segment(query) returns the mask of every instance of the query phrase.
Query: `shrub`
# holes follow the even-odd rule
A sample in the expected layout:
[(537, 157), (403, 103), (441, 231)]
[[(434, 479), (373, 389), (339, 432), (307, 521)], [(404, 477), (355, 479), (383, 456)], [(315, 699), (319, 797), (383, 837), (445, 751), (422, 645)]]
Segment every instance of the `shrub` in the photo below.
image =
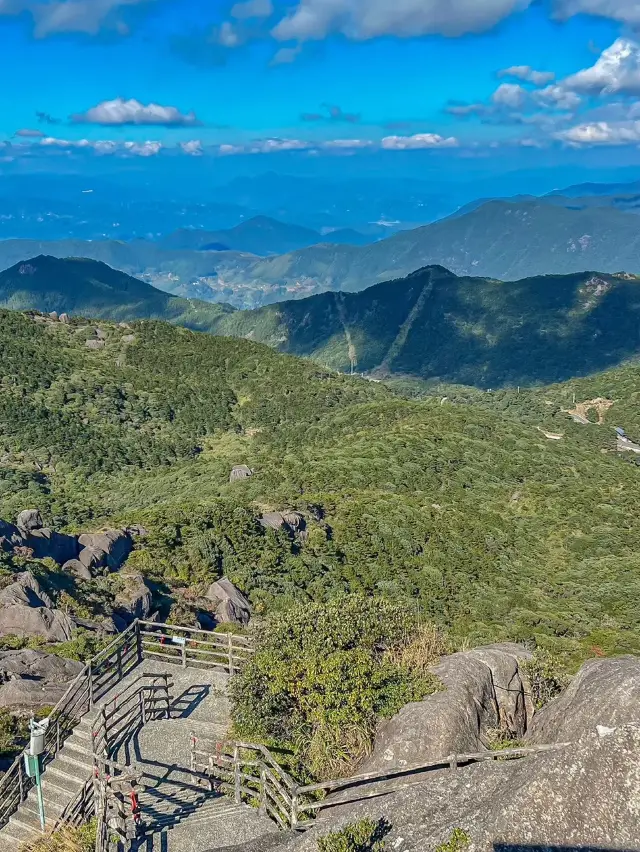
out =
[(471, 840), (470, 836), (462, 828), (454, 828), (448, 841), (441, 844), (436, 847), (435, 852), (466, 852)]
[(532, 699), (536, 708), (540, 709), (564, 690), (570, 682), (570, 677), (555, 656), (543, 648), (537, 648), (532, 658), (521, 664), (521, 668), (529, 679)]
[(388, 833), (390, 827), (383, 819), (376, 822), (366, 818), (349, 825), (338, 831), (329, 833), (318, 839), (318, 852), (384, 852), (386, 846), (383, 836)]
[(369, 750), (377, 720), (392, 715), (408, 702), (418, 700), (438, 688), (437, 679), (421, 671), (415, 672), (401, 661), (401, 648), (409, 646), (415, 628), (404, 608), (380, 598), (366, 598), (352, 594), (324, 604), (297, 605), (265, 622), (255, 655), (232, 684), (233, 717), (236, 730), (240, 736), (292, 748), (303, 758), (313, 775), (326, 777), (344, 774)]

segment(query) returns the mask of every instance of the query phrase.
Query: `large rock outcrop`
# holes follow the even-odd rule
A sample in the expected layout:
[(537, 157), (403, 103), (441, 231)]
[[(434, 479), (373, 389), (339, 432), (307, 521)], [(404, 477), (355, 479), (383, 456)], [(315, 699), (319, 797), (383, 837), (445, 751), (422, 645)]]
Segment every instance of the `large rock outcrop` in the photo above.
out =
[(523, 647), (509, 643), (488, 646), (467, 652), (460, 652), (444, 658), (432, 670), (446, 688), (422, 701), (408, 704), (395, 717), (381, 724), (376, 738), (373, 753), (360, 769), (364, 772), (400, 768), (445, 757), (454, 753), (474, 753), (485, 749), (485, 735), (488, 730), (499, 728), (517, 738), (522, 737), (527, 729), (532, 711), (526, 679), (520, 670), (518, 661), (531, 656)]
[(21, 574), (17, 574), (14, 581), (0, 592), (0, 636), (18, 636), (23, 637), (38, 636), (51, 642), (67, 642), (73, 635), (73, 622), (66, 613), (53, 608), (51, 600), (40, 587), (39, 583), (28, 570)]
[(114, 603), (115, 613), (128, 624), (138, 618), (147, 619), (151, 613), (153, 601), (152, 593), (142, 574), (128, 574), (121, 577), (122, 587), (116, 596)]
[(210, 585), (206, 595), (207, 599), (213, 602), (215, 606), (215, 618), (218, 623), (227, 623), (248, 624), (251, 617), (251, 607), (249, 601), (228, 579), (224, 577)]
[(558, 697), (536, 714), (527, 738), (533, 744), (553, 742), (572, 742), (600, 727), (611, 728), (630, 723), (640, 725), (640, 657), (627, 655), (611, 659), (595, 659), (584, 664), (567, 689)]
[(316, 852), (318, 837), (364, 817), (386, 820), (391, 827), (386, 848), (399, 852), (430, 852), (449, 841), (454, 828), (462, 829), (469, 837), (468, 852), (532, 852), (532, 848), (564, 847), (579, 850), (632, 850), (640, 847), (640, 824), (638, 818), (640, 802), (640, 725), (626, 725), (604, 733), (591, 732), (574, 745), (521, 760), (474, 764), (463, 769), (434, 771), (425, 782), (386, 795), (323, 811), (323, 824), (307, 832), (302, 838), (282, 845), (289, 852)]
[(82, 670), (83, 664), (73, 660), (64, 659), (55, 655), (33, 650), (24, 649), (0, 652), (0, 707), (5, 707), (17, 711), (37, 710), (42, 707), (54, 705), (61, 699), (69, 684)]
[(94, 575), (105, 569), (112, 571), (119, 569), (127, 559), (133, 547), (133, 540), (127, 531), (119, 529), (110, 529), (100, 533), (80, 535), (78, 541), (81, 548), (77, 559)]
[[(10, 552), (19, 549), (20, 555), (30, 555), (38, 559), (50, 558), (63, 567), (69, 563), (68, 569), (80, 578), (86, 579), (108, 571), (118, 570), (125, 562), (133, 547), (133, 535), (143, 535), (147, 532), (141, 527), (132, 527), (128, 529), (109, 529), (99, 533), (83, 534), (79, 536), (69, 535), (52, 530), (44, 526), (41, 514), (38, 509), (26, 509), (19, 514), (16, 525), (0, 520), (0, 550)], [(80, 570), (78, 562), (84, 567)]]
[(70, 560), (75, 559), (78, 554), (78, 542), (75, 536), (71, 536), (42, 527), (23, 533), (22, 545), (32, 551), (34, 557), (40, 559), (49, 558), (61, 565)]

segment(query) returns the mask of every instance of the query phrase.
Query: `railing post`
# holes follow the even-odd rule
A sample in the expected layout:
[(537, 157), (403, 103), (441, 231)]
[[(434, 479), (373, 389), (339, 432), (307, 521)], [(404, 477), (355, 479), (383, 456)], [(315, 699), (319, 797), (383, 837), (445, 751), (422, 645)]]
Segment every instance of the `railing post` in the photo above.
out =
[(234, 660), (233, 655), (232, 634), (228, 632), (228, 672), (231, 677), (235, 674)]
[(117, 650), (117, 663), (118, 681), (122, 680), (122, 646), (119, 646)]
[(19, 770), (19, 786), (20, 802), (24, 801), (25, 797), (24, 784), (24, 779), (23, 772), (24, 772), (22, 759), (18, 764)]
[(451, 755), (449, 759), (449, 766), (451, 770), (456, 770), (458, 766), (457, 755)]
[(140, 621), (136, 619), (135, 626), (136, 641), (137, 651), (137, 658), (138, 664), (142, 663), (143, 659), (143, 654), (142, 637)]
[(88, 688), (88, 712), (93, 708), (94, 701), (93, 686), (93, 668), (91, 660), (87, 666)]
[(181, 653), (182, 661), (181, 663), (183, 668), (187, 668), (187, 651), (186, 644), (187, 640), (185, 636), (184, 644), (181, 645)]
[(260, 778), (260, 787), (259, 814), (266, 815), (267, 811), (267, 775), (265, 766), (261, 763)]
[(298, 824), (298, 806), (299, 798), (297, 792), (297, 787), (292, 791), (291, 800), (291, 817), (290, 822), (292, 830), (296, 828)]
[(241, 796), (241, 779), (239, 755), (239, 746), (235, 744), (233, 753), (234, 771), (234, 797), (236, 804), (241, 804), (242, 801)]
[(146, 723), (145, 703), (144, 696), (144, 689), (142, 688), (139, 692), (140, 716), (141, 720), (141, 724), (143, 727)]

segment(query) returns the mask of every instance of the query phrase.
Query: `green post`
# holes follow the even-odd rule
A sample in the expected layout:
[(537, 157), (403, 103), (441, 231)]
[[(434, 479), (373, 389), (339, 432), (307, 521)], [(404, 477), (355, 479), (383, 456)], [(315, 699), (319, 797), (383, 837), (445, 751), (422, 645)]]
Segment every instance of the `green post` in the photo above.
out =
[(45, 829), (45, 820), (44, 803), (42, 790), (40, 766), (40, 758), (38, 755), (35, 759), (35, 780), (37, 792), (39, 814), (41, 829), (44, 834)]

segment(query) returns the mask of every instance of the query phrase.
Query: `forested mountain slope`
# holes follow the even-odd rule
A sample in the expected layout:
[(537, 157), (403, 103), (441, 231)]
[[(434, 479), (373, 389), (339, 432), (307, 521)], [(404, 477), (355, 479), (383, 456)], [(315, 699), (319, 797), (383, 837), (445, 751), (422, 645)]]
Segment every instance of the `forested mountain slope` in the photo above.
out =
[(219, 317), (232, 309), (225, 306), (179, 298), (161, 291), (142, 281), (110, 267), (103, 263), (85, 258), (60, 258), (40, 256), (20, 263), (0, 273), (0, 307), (71, 313), (94, 317), (126, 320), (140, 318), (158, 318), (196, 329), (212, 331)]
[[(575, 660), (597, 653), (640, 649), (640, 568), (639, 475), (631, 454), (617, 454), (614, 431), (605, 425), (577, 425), (562, 409), (571, 390), (503, 391), (496, 395), (462, 390), (447, 403), (439, 395), (412, 402), (395, 396), (382, 385), (336, 374), (247, 340), (215, 338), (156, 322), (132, 323), (129, 329), (103, 322), (104, 348), (86, 349), (92, 329), (78, 319), (67, 325), (3, 310), (0, 314), (0, 518), (12, 520), (20, 509), (37, 505), (54, 528), (83, 529), (109, 524), (141, 524), (150, 532), (129, 559), (130, 569), (144, 572), (159, 595), (183, 601), (187, 611), (199, 588), (223, 571), (250, 596), (260, 612), (294, 599), (324, 599), (348, 590), (384, 593), (476, 643), (504, 638), (534, 640)], [(605, 422), (638, 422), (637, 367), (631, 366), (579, 386), (586, 395), (597, 387), (612, 395)], [(304, 537), (259, 523), (264, 511), (294, 509), (304, 517)], [(253, 468), (254, 475), (236, 483), (228, 480), (233, 464)]]
[(545, 276), (509, 282), (483, 278), (459, 277), (440, 267), (427, 267), (403, 279), (379, 284), (355, 294), (329, 292), (298, 301), (288, 301), (255, 310), (228, 314), (221, 320), (219, 331), (265, 342), (284, 352), (311, 357), (338, 370), (377, 371), (381, 375), (406, 374), (428, 379), (487, 387), (557, 381), (604, 369), (640, 352), (640, 277), (592, 273)]

